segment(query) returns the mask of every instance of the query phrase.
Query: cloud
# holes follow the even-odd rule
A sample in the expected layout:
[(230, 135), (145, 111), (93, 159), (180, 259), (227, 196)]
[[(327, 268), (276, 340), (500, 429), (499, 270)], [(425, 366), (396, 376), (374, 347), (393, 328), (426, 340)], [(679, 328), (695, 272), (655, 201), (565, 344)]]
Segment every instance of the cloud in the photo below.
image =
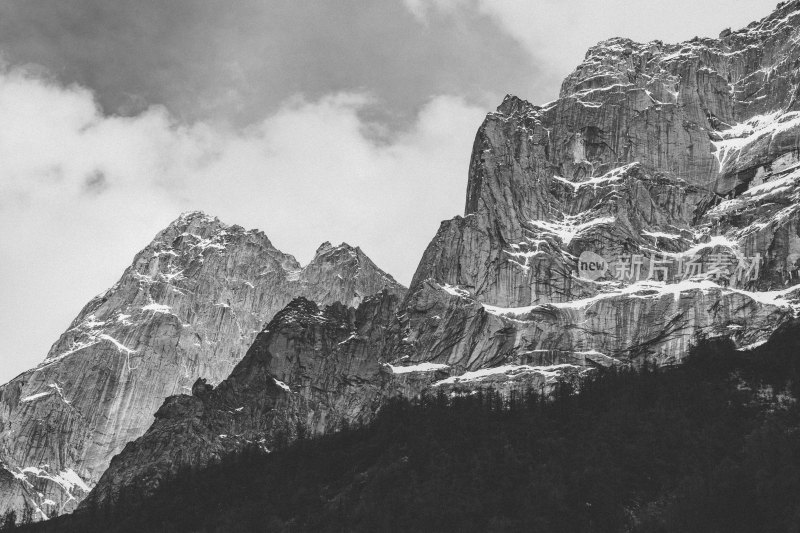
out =
[(769, 14), (775, 8), (776, 0), (675, 0), (668, 2), (656, 0), (508, 0), (403, 0), (407, 10), (420, 20), (431, 20), (439, 15), (457, 19), (479, 15), (494, 21), (503, 33), (514, 38), (529, 55), (529, 62), (537, 67), (537, 79), (521, 89), (509, 83), (509, 91), (538, 104), (557, 98), (561, 80), (581, 62), (587, 49), (599, 42), (612, 37), (624, 37), (643, 42), (660, 39), (666, 42), (680, 42), (696, 36), (716, 37), (725, 27), (742, 27)]
[(0, 311), (1, 360), (0, 383), (42, 360), (47, 349), (89, 298), (113, 284), (138, 250), (182, 211), (200, 208), (230, 223), (262, 229), (278, 247), (306, 262), (321, 241), (346, 241), (361, 246), (378, 264), (406, 283), (441, 220), (462, 212), (473, 135), (486, 112), (459, 97), (442, 95), (430, 98), (407, 128), (388, 137), (374, 135), (375, 124), (363, 119), (362, 110), (381, 103), (375, 96), (363, 93), (335, 93), (311, 101), (299, 96), (287, 99), (274, 114), (241, 131), (200, 122), (188, 124), (176, 120), (164, 107), (153, 106), (131, 117), (104, 116), (92, 91), (77, 85), (66, 86), (18, 68), (0, 72), (0, 233), (0, 290), (4, 303)]
[(181, 121), (213, 120), (241, 125), (257, 123), (275, 112), (283, 101), (300, 92), (313, 102), (331, 93), (364, 92), (380, 96), (381, 105), (367, 110), (392, 128), (409, 125), (433, 94), (457, 94), (473, 105), (495, 105), (507, 91), (533, 83), (538, 72), (518, 43), (499, 28), (492, 18), (474, 10), (457, 19), (430, 13), (423, 24), (397, 0), (344, 0), (298, 4), (295, 0), (154, 0), (6, 0), (0, 3), (0, 50), (12, 64), (37, 64), (49, 69), (61, 80), (91, 87), (105, 112), (136, 114), (151, 104), (165, 105)]

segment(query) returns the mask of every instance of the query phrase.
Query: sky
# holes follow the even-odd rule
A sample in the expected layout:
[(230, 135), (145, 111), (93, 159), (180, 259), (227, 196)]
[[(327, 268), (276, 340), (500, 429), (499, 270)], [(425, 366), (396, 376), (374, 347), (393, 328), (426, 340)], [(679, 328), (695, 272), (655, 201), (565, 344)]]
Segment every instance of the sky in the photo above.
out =
[(469, 157), (474, 135), (484, 117), (510, 92), (537, 104), (556, 99), (561, 81), (580, 62), (588, 47), (613, 36), (676, 42), (744, 26), (769, 14), (776, 0), (396, 0), (135, 0), (4, 0), (0, 5), (0, 255), (0, 384), (38, 363), (87, 301), (112, 285), (142, 247), (183, 211), (200, 209), (228, 223), (263, 230), (277, 247), (306, 263), (322, 241), (358, 245), (382, 268), (407, 285), (440, 221), (463, 213)]

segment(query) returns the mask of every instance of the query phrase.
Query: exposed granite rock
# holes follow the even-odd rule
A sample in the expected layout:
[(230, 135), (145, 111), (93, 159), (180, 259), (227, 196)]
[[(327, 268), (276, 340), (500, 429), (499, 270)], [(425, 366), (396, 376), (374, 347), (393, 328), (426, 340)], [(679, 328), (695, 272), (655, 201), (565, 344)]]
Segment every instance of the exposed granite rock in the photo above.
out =
[(34, 510), (38, 519), (47, 514), (72, 511), (124, 445), (144, 433), (165, 397), (203, 387), (194, 382), (201, 376), (214, 385), (228, 376), (266, 322), (298, 294), (326, 305), (337, 301), (356, 306), (365, 296), (385, 289), (399, 297), (405, 289), (370, 261), (358, 247), (322, 245), (310, 263), (303, 268), (292, 256), (275, 249), (264, 233), (226, 225), (201, 213), (185, 213), (140, 252), (115, 286), (89, 303), (52, 347), (43, 363), (0, 388), (0, 513), (16, 508), (20, 517), (26, 504)]
[[(763, 341), (777, 324), (796, 313), (800, 250), (797, 210), (800, 143), (800, 116), (797, 99), (800, 27), (800, 1), (786, 2), (764, 20), (718, 39), (697, 39), (677, 45), (613, 38), (590, 49), (581, 65), (564, 81), (559, 99), (540, 107), (509, 95), (494, 113), (490, 113), (477, 133), (470, 166), (465, 215), (444, 222), (423, 257), (410, 288), (402, 324), (406, 341), (398, 350), (415, 361), (433, 361), (470, 369), (539, 357), (530, 354), (560, 353), (555, 362), (580, 360), (584, 353), (597, 353), (606, 362), (648, 357), (661, 361), (678, 361), (696, 333), (731, 335), (741, 346)], [(578, 258), (587, 251), (609, 260), (606, 274), (592, 280), (579, 274)], [(690, 272), (686, 265), (694, 260), (708, 267), (722, 255), (735, 260), (728, 273)], [(640, 256), (641, 279), (624, 279), (624, 261)]]

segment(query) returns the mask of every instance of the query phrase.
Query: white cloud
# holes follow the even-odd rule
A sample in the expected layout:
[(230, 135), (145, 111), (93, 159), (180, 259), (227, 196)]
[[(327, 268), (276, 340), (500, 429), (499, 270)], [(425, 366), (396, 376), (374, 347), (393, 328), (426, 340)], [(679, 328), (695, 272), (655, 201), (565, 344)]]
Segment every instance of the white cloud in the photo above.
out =
[(739, 28), (768, 15), (775, 8), (776, 0), (675, 0), (668, 2), (656, 0), (519, 0), (404, 0), (405, 7), (420, 20), (428, 20), (434, 12), (453, 17), (465, 17), (477, 13), (490, 17), (528, 52), (534, 65), (539, 67), (538, 79), (519, 96), (540, 104), (556, 98), (559, 84), (582, 60), (587, 49), (601, 41), (613, 37), (624, 37), (643, 42), (660, 39), (666, 42), (679, 42), (698, 36), (716, 37), (725, 27)]
[(17, 69), (0, 73), (0, 162), (0, 292), (4, 304), (0, 310), (0, 383), (41, 360), (49, 346), (89, 298), (114, 283), (135, 253), (183, 210), (202, 209), (230, 223), (263, 229), (277, 246), (306, 262), (322, 240), (345, 241), (361, 246), (381, 266), (407, 283), (427, 243), (434, 235), (440, 220), (462, 212), (470, 151), (474, 134), (486, 111), (467, 105), (460, 98), (444, 95), (429, 100), (410, 129), (380, 143), (369, 136), (370, 126), (359, 118), (359, 111), (375, 103), (365, 94), (336, 94), (311, 102), (298, 97), (287, 102), (276, 114), (243, 132), (201, 123), (187, 125), (175, 121), (164, 108), (154, 107), (135, 117), (103, 117), (90, 91), (78, 86), (65, 87)]

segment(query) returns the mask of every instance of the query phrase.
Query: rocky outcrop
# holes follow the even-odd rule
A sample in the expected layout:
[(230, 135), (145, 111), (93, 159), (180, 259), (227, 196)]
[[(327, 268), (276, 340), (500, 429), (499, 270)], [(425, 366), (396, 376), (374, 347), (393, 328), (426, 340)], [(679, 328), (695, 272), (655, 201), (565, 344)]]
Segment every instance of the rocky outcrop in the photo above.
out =
[(303, 298), (296, 299), (277, 315), (258, 336), (244, 358), (225, 381), (211, 391), (200, 379), (192, 394), (170, 397), (155, 415), (155, 422), (142, 437), (127, 445), (121, 454), (115, 457), (96, 488), (82, 506), (101, 505), (120, 497), (123, 486), (138, 493), (146, 493), (184, 465), (201, 466), (248, 445), (256, 445), (267, 451), (292, 441), (301, 433), (311, 436), (336, 430), (344, 425), (368, 422), (389, 397), (400, 396), (412, 397), (426, 390), (438, 389), (447, 394), (466, 389), (472, 392), (484, 380), (486, 386), (513, 388), (514, 382), (536, 383), (544, 390), (555, 384), (553, 373), (531, 368), (516, 371), (515, 376), (493, 371), (467, 376), (453, 377), (445, 365), (391, 365), (384, 363), (382, 354), (393, 340), (387, 332), (397, 321), (396, 313), (401, 300), (395, 295), (384, 292), (363, 301), (357, 309), (338, 304), (321, 309), (314, 303)]
[(113, 456), (120, 452), (126, 443), (142, 435), (166, 397), (191, 390), (192, 385), (201, 375), (214, 385), (228, 376), (266, 322), (298, 294), (323, 304), (339, 302), (357, 306), (365, 296), (384, 290), (399, 298), (405, 289), (377, 267), (358, 247), (322, 245), (308, 266), (303, 267), (291, 256), (276, 249), (264, 233), (226, 225), (201, 213), (187, 213), (174, 222), (139, 253), (116, 285), (87, 305), (51, 349), (43, 362), (0, 388), (0, 511), (16, 509), (20, 518), (26, 506), (36, 513), (35, 517), (71, 511), (97, 481)]
[(103, 479), (107, 480), (92, 493), (92, 501), (103, 502), (122, 486), (145, 482), (144, 487), (152, 487), (183, 464), (202, 465), (250, 442), (269, 450), (296, 437), (298, 428), (308, 429), (310, 433), (319, 433), (338, 428), (345, 421), (364, 421), (376, 410), (386, 372), (381, 367), (375, 350), (383, 341), (384, 328), (393, 320), (399, 298), (386, 292), (366, 301), (356, 310), (337, 303), (322, 310), (313, 302), (299, 297), (277, 315), (258, 336), (245, 357), (235, 368), (229, 378), (211, 391), (170, 397), (155, 415), (155, 422), (143, 437), (127, 445), (122, 454), (114, 459)]

